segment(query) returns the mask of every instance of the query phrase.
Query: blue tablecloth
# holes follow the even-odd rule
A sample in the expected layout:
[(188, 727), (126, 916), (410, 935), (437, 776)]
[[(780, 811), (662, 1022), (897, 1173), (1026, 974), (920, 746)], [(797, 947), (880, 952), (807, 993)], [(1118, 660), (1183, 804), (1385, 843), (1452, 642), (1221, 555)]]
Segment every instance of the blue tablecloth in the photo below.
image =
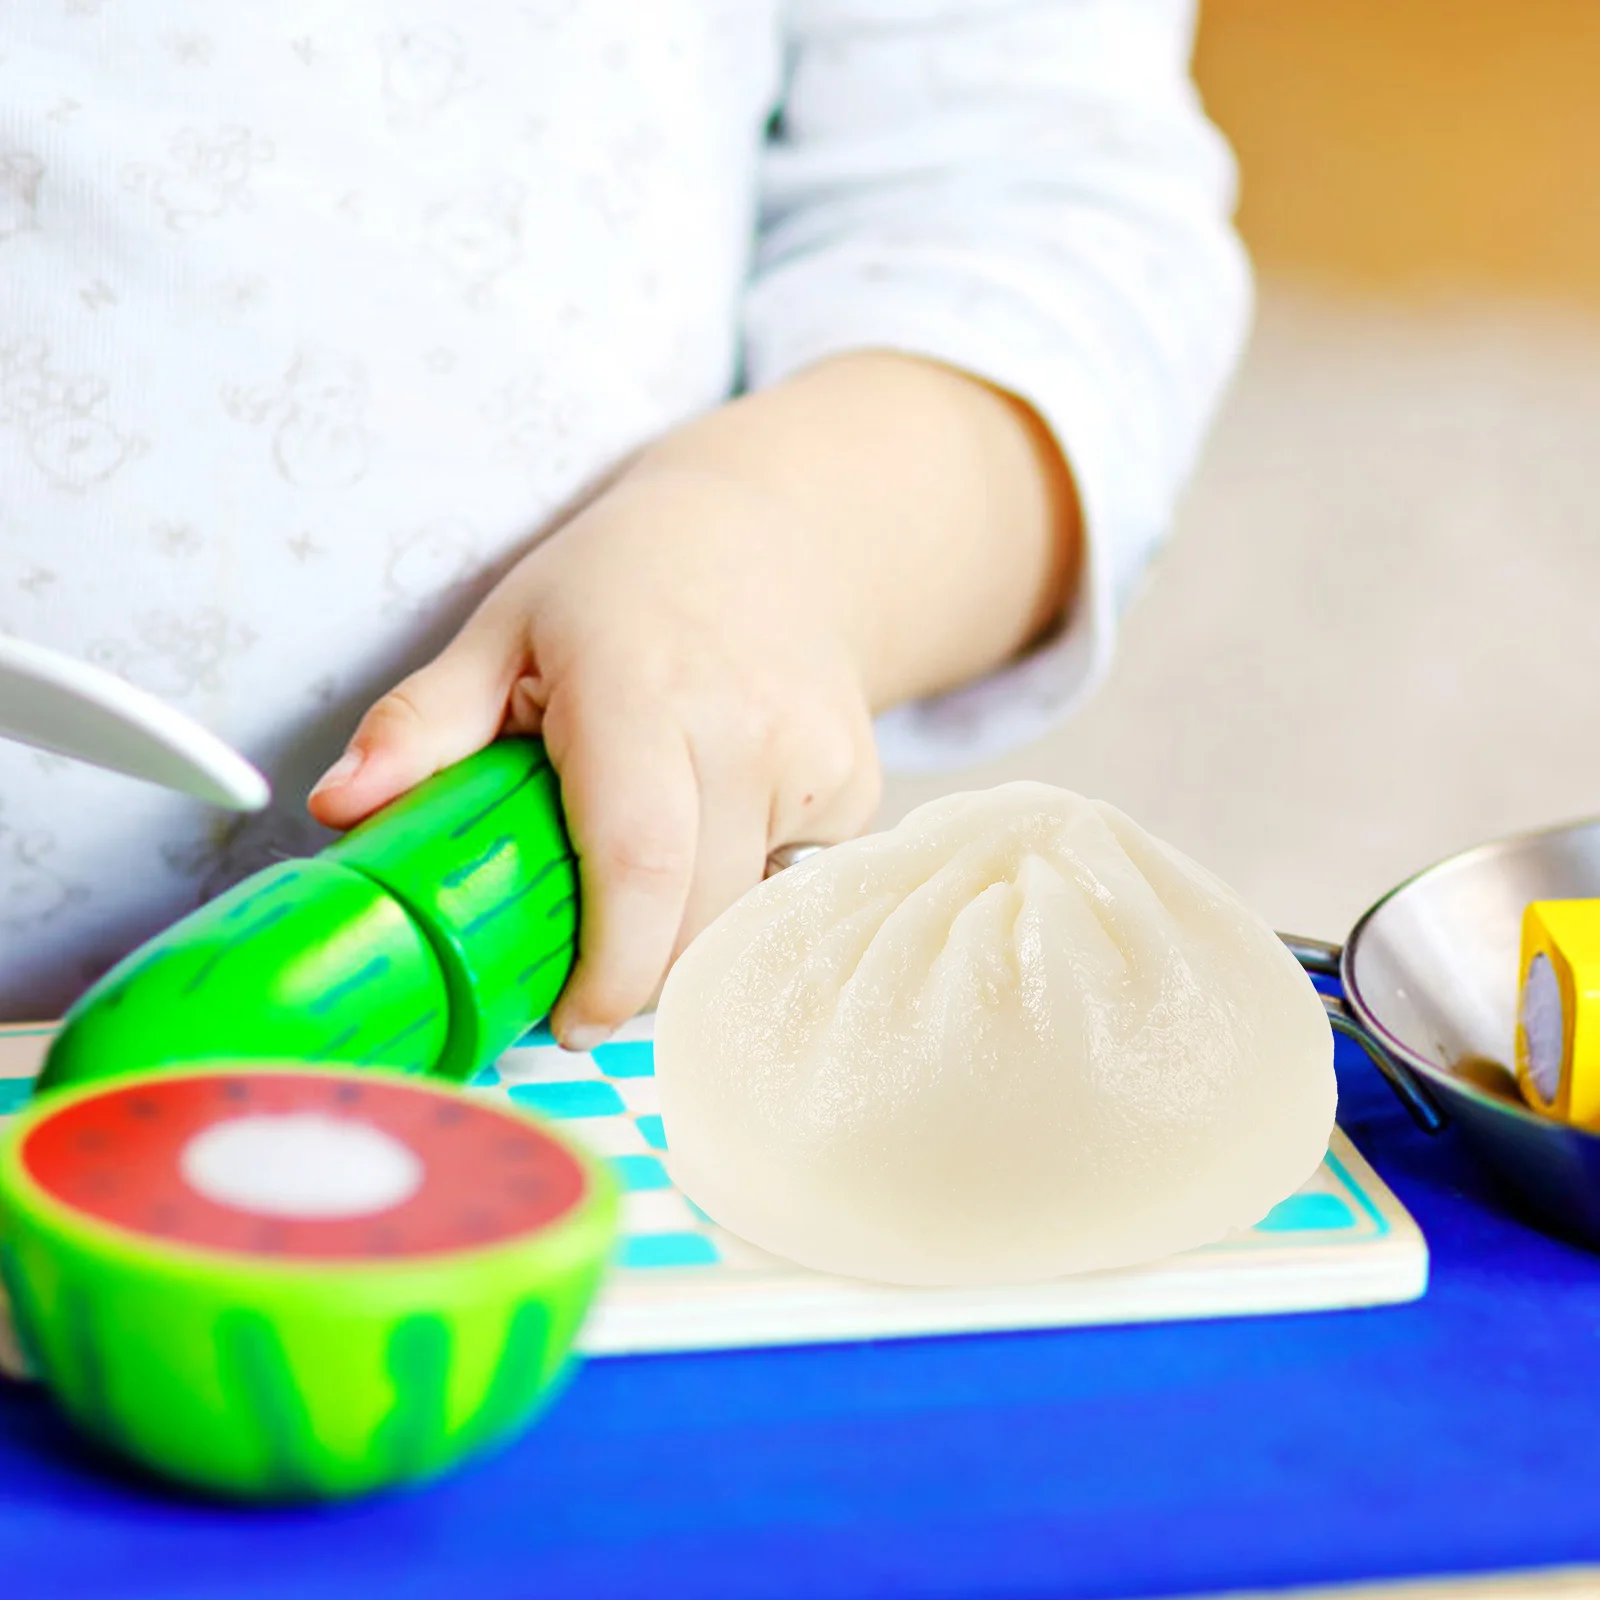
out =
[(1362, 1058), (1340, 1045), (1341, 1122), (1418, 1219), (1432, 1246), (1433, 1285), (1418, 1305), (1336, 1315), (591, 1362), (548, 1418), (513, 1450), (427, 1491), (329, 1512), (246, 1512), (189, 1502), (90, 1462), (39, 1394), (0, 1384), (0, 1592), (21, 1597), (276, 1595), (357, 1597), (694, 1596), (1131, 1596), (1600, 1561), (1600, 1381), (1590, 1367), (1600, 1345), (1600, 1260), (1512, 1221), (1466, 1165), (1452, 1135), (1432, 1142), (1414, 1131)]

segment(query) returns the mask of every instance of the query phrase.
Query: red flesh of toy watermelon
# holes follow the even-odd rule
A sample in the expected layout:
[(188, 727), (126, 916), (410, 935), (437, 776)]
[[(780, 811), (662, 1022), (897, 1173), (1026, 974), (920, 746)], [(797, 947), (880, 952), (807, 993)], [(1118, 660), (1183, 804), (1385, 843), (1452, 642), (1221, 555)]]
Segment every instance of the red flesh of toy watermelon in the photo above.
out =
[(471, 1101), (379, 1077), (357, 1083), (317, 1074), (256, 1072), (245, 1075), (133, 1081), (67, 1107), (31, 1130), (20, 1151), (27, 1174), (53, 1198), (97, 1220), (176, 1245), (237, 1254), (304, 1260), (407, 1259), (491, 1245), (552, 1225), (584, 1200), (586, 1175), (569, 1151), (534, 1127)]

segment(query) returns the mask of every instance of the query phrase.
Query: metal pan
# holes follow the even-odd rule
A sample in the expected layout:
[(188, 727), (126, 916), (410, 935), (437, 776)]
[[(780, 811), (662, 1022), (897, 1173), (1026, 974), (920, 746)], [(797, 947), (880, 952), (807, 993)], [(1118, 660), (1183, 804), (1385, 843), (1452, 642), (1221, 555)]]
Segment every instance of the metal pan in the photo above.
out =
[(1431, 1133), (1453, 1123), (1466, 1146), (1530, 1219), (1545, 1229), (1600, 1249), (1600, 1135), (1538, 1115), (1521, 1099), (1512, 1076), (1521, 922), (1526, 904), (1539, 899), (1600, 898), (1600, 822), (1599, 817), (1486, 844), (1433, 865), (1389, 893), (1362, 916), (1342, 948), (1293, 937), (1284, 940), (1308, 970), (1340, 977), (1344, 998), (1324, 997), (1333, 1026), (1360, 1042), (1422, 1128)]

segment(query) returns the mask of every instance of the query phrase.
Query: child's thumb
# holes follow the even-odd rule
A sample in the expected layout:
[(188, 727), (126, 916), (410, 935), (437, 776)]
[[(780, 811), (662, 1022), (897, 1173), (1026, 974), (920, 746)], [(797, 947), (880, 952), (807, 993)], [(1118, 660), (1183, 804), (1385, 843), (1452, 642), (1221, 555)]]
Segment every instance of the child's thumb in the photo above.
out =
[(317, 820), (330, 827), (345, 829), (438, 771), (482, 749), (502, 731), (515, 670), (506, 657), (491, 641), (463, 634), (430, 664), (408, 677), (372, 705), (361, 720), (344, 753), (323, 776), (308, 796), (308, 808)]

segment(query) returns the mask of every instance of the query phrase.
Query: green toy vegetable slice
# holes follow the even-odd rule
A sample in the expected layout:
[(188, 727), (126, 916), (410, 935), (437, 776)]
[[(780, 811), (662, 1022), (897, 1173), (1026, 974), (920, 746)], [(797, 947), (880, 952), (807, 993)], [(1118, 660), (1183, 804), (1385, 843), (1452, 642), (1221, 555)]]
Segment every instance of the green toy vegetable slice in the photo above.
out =
[(435, 1072), (462, 1081), (493, 1060), (533, 1023), (546, 1015), (569, 975), (576, 945), (578, 875), (562, 816), (558, 781), (539, 741), (511, 737), (436, 775), (367, 820), (326, 850), (321, 858), (365, 873), (399, 899), (432, 942), (450, 993), (451, 1033)]
[(34, 1106), (0, 1149), (0, 1263), (28, 1358), (70, 1415), (101, 1441), (159, 1471), (220, 1494), (265, 1499), (341, 1497), (433, 1475), (520, 1428), (552, 1389), (597, 1282), (615, 1224), (615, 1189), (601, 1166), (518, 1113), (433, 1084), (338, 1068), (258, 1064), (173, 1070), (63, 1091)]
[(431, 945), (397, 903), (367, 876), (321, 857), (279, 863), (252, 876), (146, 943), (103, 977), (71, 1007), (52, 1045), (39, 1079), (40, 1090), (188, 1061), (220, 1057), (338, 1061), (415, 1072), (433, 1070), (444, 1050), (449, 1027), (448, 989)]

